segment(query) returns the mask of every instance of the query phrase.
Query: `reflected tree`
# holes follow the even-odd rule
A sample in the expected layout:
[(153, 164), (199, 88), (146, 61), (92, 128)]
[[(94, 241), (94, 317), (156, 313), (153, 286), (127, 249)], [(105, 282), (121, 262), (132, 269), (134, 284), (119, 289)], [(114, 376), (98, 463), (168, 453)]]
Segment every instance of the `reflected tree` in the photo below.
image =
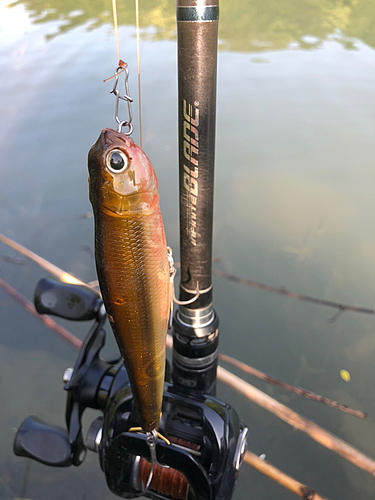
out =
[[(375, 48), (375, 0), (285, 0), (281, 2), (277, 0), (220, 0), (220, 30), (219, 35), (222, 46), (225, 50), (249, 52), (260, 52), (268, 50), (283, 50), (293, 45), (305, 49), (315, 49), (328, 39), (334, 39), (349, 50), (356, 48), (356, 40), (361, 40), (370, 46)], [(57, 21), (61, 24), (48, 38), (52, 38), (84, 24), (89, 31), (105, 24), (112, 24), (111, 0), (44, 0), (18, 0), (9, 6), (23, 5), (30, 15), (34, 23), (46, 23), (50, 21)], [(140, 7), (140, 18), (143, 38), (162, 39), (174, 39), (176, 34), (175, 10), (176, 0), (142, 0)], [(120, 25), (134, 25), (135, 14), (133, 0), (118, 1), (118, 20)]]

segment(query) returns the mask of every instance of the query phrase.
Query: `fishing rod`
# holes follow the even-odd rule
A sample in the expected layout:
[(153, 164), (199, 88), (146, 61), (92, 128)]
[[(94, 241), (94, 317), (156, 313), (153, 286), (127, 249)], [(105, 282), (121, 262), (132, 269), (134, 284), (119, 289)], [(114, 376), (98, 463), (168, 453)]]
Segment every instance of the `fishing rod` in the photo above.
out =
[(177, 0), (178, 53), (178, 99), (180, 234), (181, 272), (179, 291), (180, 302), (174, 318), (173, 380), (176, 384), (200, 390), (208, 394), (215, 394), (219, 334), (218, 325), (218, 316), (213, 308), (212, 291), (212, 244), (216, 103), (217, 48), (219, 9), (218, 0)]
[[(38, 312), (76, 321), (94, 320), (80, 351), (74, 367), (66, 370), (63, 379), (67, 393), (66, 414), (66, 429), (48, 424), (35, 417), (28, 417), (21, 425), (15, 437), (14, 448), (16, 455), (28, 457), (47, 465), (58, 467), (77, 466), (83, 462), (88, 450), (97, 452), (109, 489), (115, 494), (124, 498), (144, 496), (157, 500), (230, 500), (245, 452), (248, 429), (231, 406), (215, 397), (218, 350), (218, 316), (213, 308), (212, 291), (212, 242), (215, 130), (218, 3), (199, 0), (177, 0), (179, 100), (179, 141), (181, 273), (178, 307), (173, 320), (173, 360), (172, 375), (167, 365), (164, 387), (161, 391), (162, 406), (160, 421), (148, 429), (144, 424), (148, 419), (134, 392), (132, 370), (127, 371), (123, 362), (130, 353), (134, 359), (136, 349), (129, 351), (125, 341), (130, 334), (130, 319), (120, 340), (114, 331), (122, 356), (106, 361), (99, 356), (107, 338), (104, 326), (107, 317), (117, 328), (129, 310), (114, 317), (133, 292), (129, 289), (127, 299), (116, 295), (115, 307), (106, 299), (107, 289), (102, 289), (102, 297), (95, 291), (83, 285), (59, 282), (48, 278), (42, 279), (36, 288), (34, 302)], [(127, 93), (122, 98), (117, 90), (118, 76), (124, 69), (119, 67), (115, 74), (116, 120), (119, 125), (118, 133), (106, 128), (89, 153), (90, 185), (90, 201), (94, 200), (96, 190), (100, 188), (101, 177), (93, 167), (101, 166), (103, 154), (107, 154), (105, 175), (125, 172), (131, 159), (140, 157), (133, 152), (125, 159), (124, 144), (130, 144), (129, 148), (139, 148), (124, 137), (132, 133), (130, 111), (128, 122), (118, 119), (118, 99), (131, 100)], [(102, 414), (93, 421), (84, 439), (82, 425), (82, 415), (87, 407), (101, 410)], [(154, 354), (146, 352), (141, 356), (145, 374), (140, 370), (140, 379), (151, 380), (147, 370), (155, 371), (158, 362), (146, 362)], [(107, 219), (106, 226), (101, 228), (97, 243), (101, 244), (111, 223)], [(112, 192), (103, 210), (107, 215), (116, 198)], [(103, 270), (99, 267), (111, 259), (97, 258), (98, 276)], [(149, 334), (133, 321), (142, 336)], [(134, 347), (146, 349), (141, 339)], [(122, 126), (128, 126), (129, 131), (122, 136)], [(112, 232), (108, 241), (112, 242), (117, 231)], [(128, 276), (115, 280), (121, 284)], [(133, 174), (133, 183), (135, 187), (137, 174)], [(147, 310), (137, 319), (140, 323)], [(123, 63), (127, 79), (127, 65)], [(114, 142), (117, 149), (110, 150)]]

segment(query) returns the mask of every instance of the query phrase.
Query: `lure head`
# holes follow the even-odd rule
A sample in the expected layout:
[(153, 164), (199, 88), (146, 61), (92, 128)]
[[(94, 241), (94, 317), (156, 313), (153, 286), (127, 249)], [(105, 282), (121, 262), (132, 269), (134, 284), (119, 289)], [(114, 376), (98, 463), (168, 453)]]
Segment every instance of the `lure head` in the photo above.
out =
[(93, 205), (98, 205), (101, 210), (108, 211), (115, 215), (123, 216), (137, 214), (146, 214), (151, 212), (158, 198), (157, 189), (157, 179), (150, 161), (141, 148), (135, 144), (131, 138), (119, 132), (109, 129), (104, 129), (96, 142), (89, 151), (88, 160), (90, 191), (90, 200)]

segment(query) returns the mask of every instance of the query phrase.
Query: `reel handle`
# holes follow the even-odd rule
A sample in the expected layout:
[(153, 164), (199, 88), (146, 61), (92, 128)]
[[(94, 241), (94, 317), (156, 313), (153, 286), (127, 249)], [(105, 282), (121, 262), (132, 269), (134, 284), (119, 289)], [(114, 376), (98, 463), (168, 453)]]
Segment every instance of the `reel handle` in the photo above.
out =
[(15, 455), (30, 458), (46, 465), (57, 467), (67, 467), (72, 465), (72, 450), (67, 432), (62, 427), (48, 425), (42, 420), (35, 416), (30, 416), (23, 421), (15, 437), (13, 448)]
[(37, 312), (41, 314), (48, 314), (71, 320), (82, 321), (97, 319), (101, 311), (102, 299), (98, 293), (85, 285), (81, 285), (65, 283), (49, 278), (44, 278), (38, 282), (35, 292), (34, 301)]

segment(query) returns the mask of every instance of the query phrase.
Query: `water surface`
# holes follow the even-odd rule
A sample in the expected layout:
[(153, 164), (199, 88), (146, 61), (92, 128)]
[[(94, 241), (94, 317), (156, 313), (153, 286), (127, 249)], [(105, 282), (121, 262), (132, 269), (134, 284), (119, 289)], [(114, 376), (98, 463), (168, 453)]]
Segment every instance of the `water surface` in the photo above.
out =
[[(319, 298), (371, 308), (375, 305), (374, 167), (375, 101), (375, 3), (373, 1), (221, 1), (215, 196), (214, 254), (222, 259), (214, 266), (236, 275)], [(85, 281), (94, 280), (93, 227), (88, 196), (86, 159), (88, 150), (104, 127), (114, 127), (114, 99), (109, 94), (111, 84), (101, 82), (115, 71), (116, 57), (110, 2), (34, 1), (0, 2), (0, 231)], [(366, 411), (370, 415), (366, 422), (249, 379), (252, 383), (375, 458), (374, 317), (346, 312), (331, 323), (335, 310), (275, 295), (214, 277), (214, 303), (221, 322), (221, 350), (275, 376)], [(27, 461), (12, 455), (14, 430), (28, 414), (35, 414), (52, 423), (64, 425), (64, 395), (60, 378), (65, 368), (74, 364), (76, 352), (0, 290), (1, 319), (0, 384), (4, 407), (0, 415), (0, 499), (19, 497)], [(141, 2), (141, 53), (143, 145), (158, 174), (163, 216), (169, 243), (178, 254), (177, 103), (175, 2)], [(330, 499), (369, 499), (374, 493), (374, 479), (220, 384), (217, 396), (233, 404), (250, 428), (249, 449), (258, 454), (265, 453), (269, 461)], [(115, 499), (108, 491), (95, 454), (91, 453), (80, 468), (52, 469), (32, 462), (26, 490), (27, 499)], [(22, 257), (1, 244), (0, 251), (0, 276), (31, 301), (36, 283), (46, 273), (28, 260), (8, 261)], [(243, 465), (233, 499), (291, 499), (295, 496)], [(137, 96), (134, 7), (119, 3), (121, 57), (129, 63), (131, 95)], [(60, 323), (83, 339), (88, 325)], [(112, 336), (108, 335), (107, 354), (116, 351)], [(351, 373), (348, 384), (339, 375), (343, 368)], [(135, 105), (134, 138), (138, 139), (138, 120)]]

